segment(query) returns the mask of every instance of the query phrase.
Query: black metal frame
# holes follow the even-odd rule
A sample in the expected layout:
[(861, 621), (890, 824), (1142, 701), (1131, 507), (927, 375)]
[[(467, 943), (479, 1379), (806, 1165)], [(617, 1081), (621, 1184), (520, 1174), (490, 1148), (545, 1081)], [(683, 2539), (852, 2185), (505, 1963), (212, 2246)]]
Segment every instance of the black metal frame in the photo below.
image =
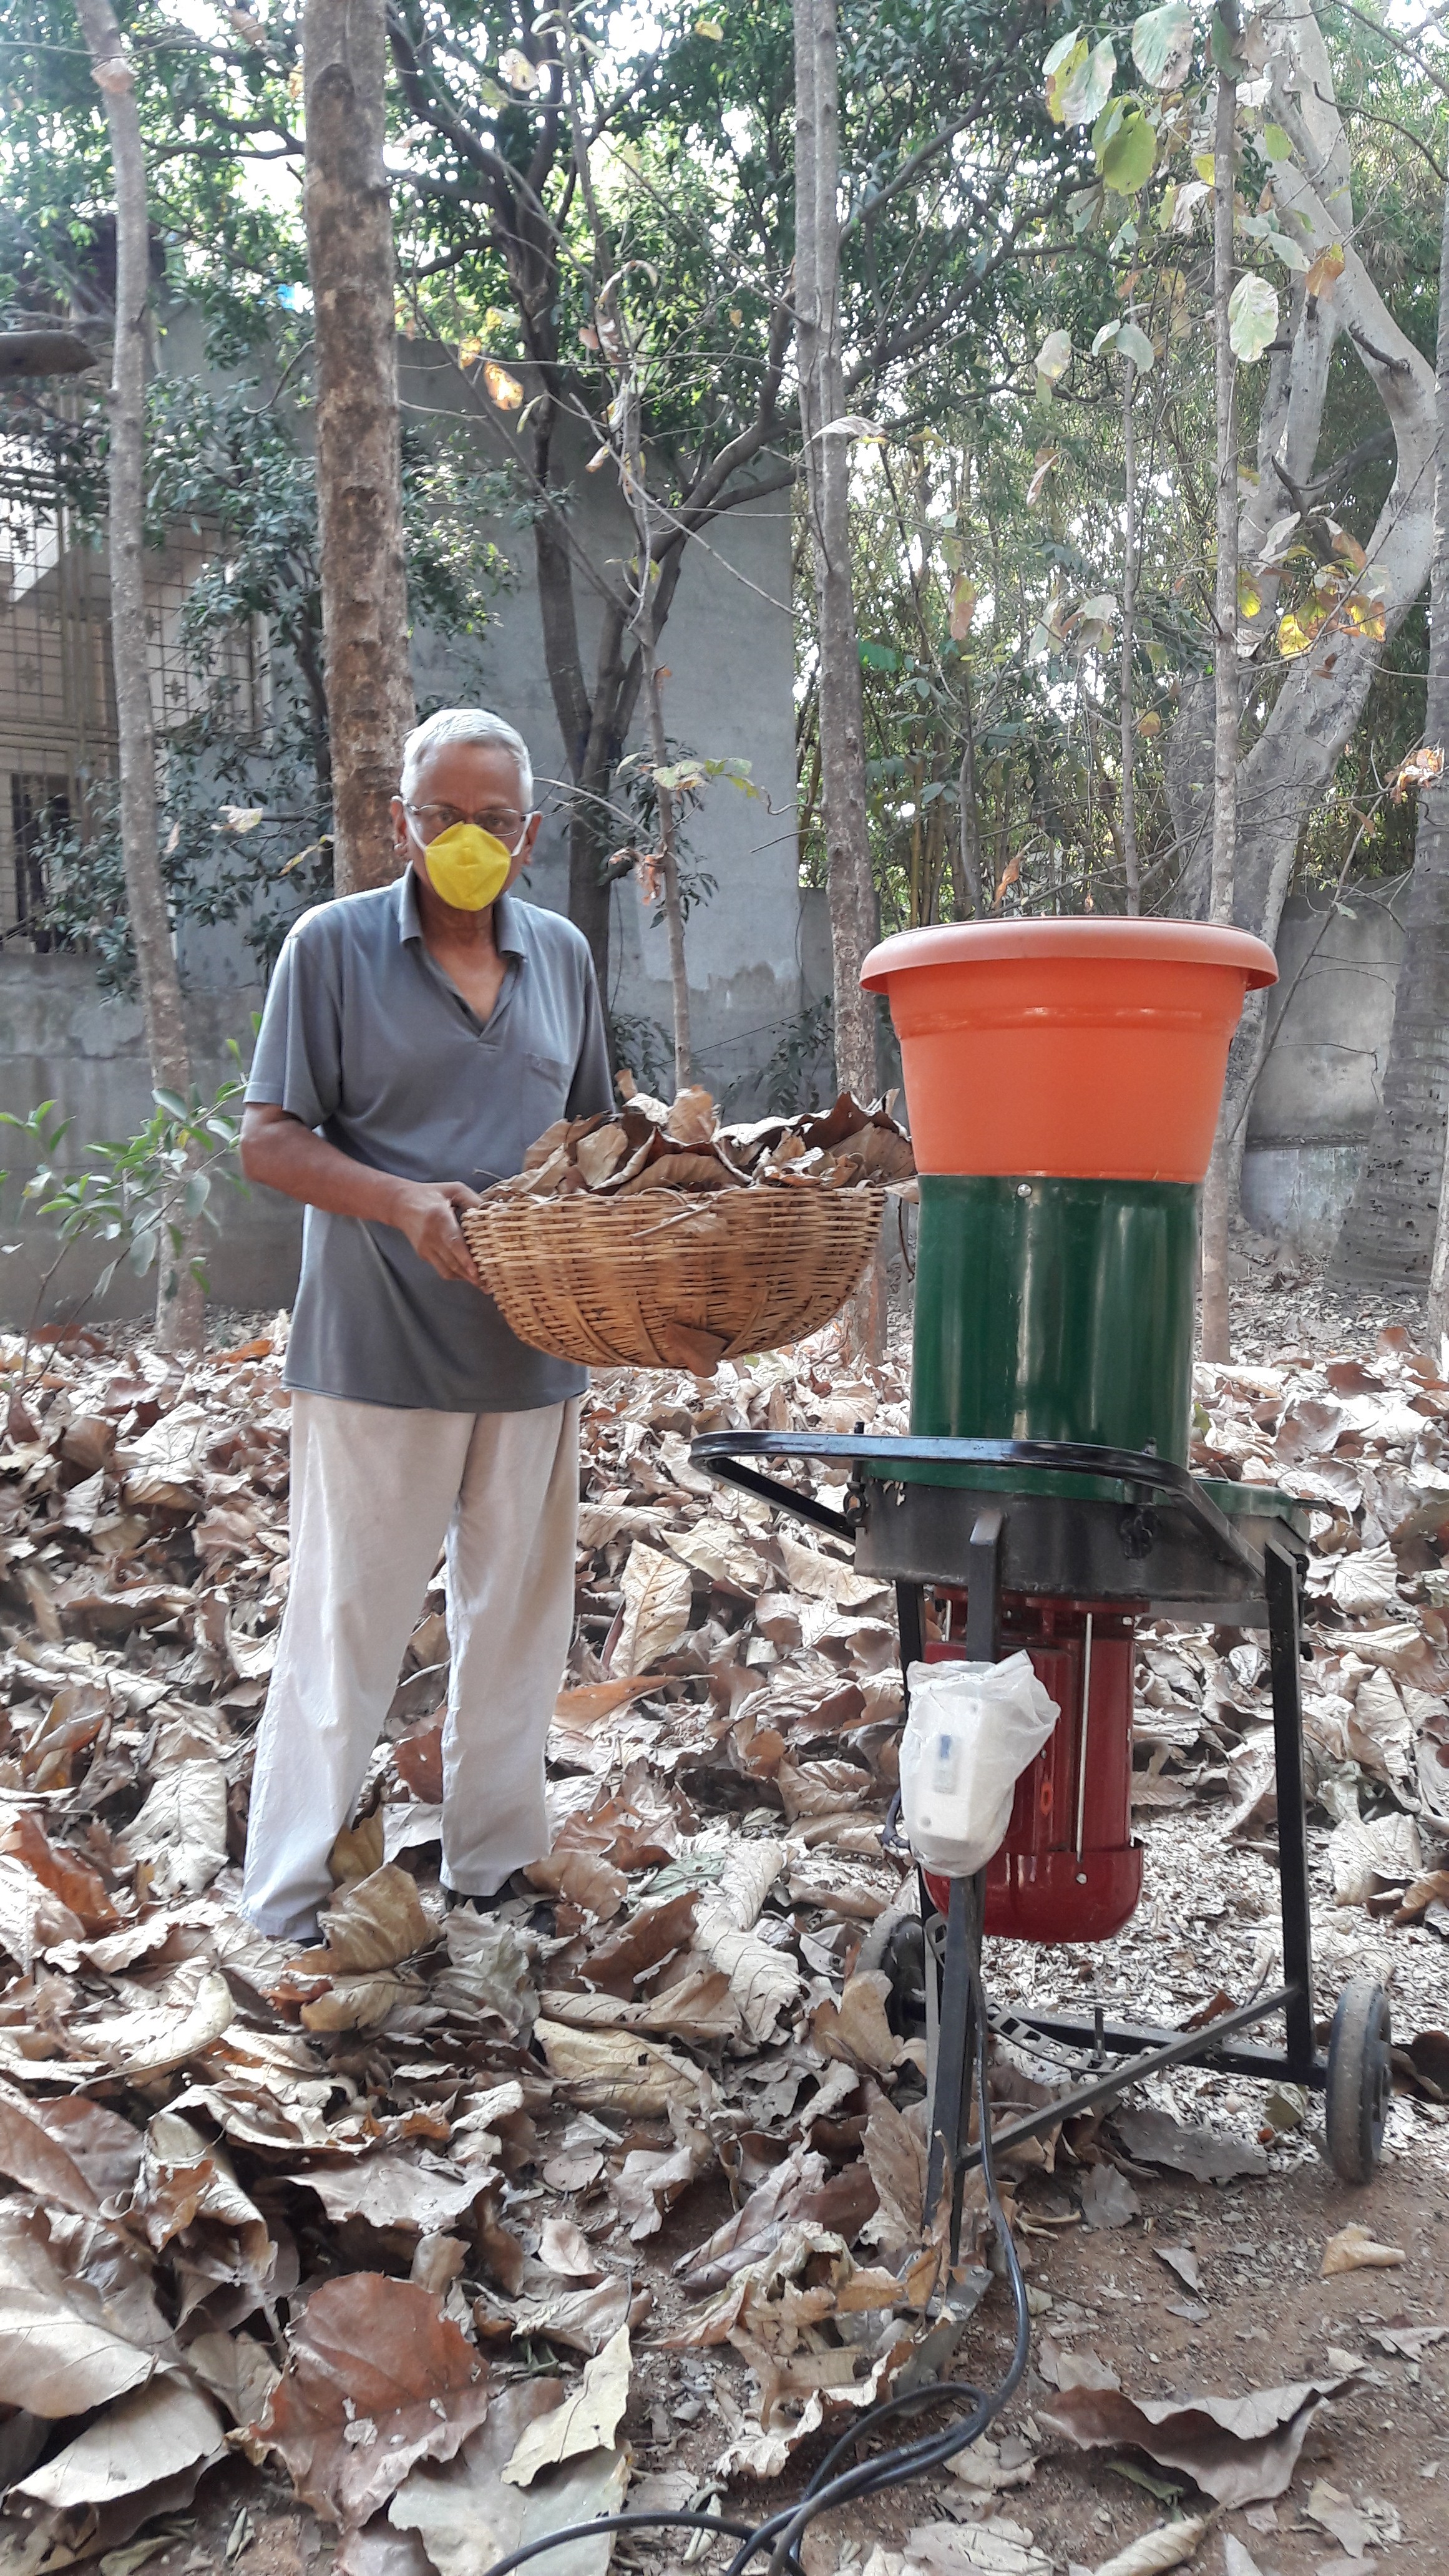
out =
[[(1266, 1508), (1250, 1539), (1233, 1526), (1185, 1469), (1154, 1456), (1065, 1443), (714, 1433), (694, 1442), (691, 1457), (710, 1472), (831, 1533), (858, 1541), (888, 1490), (902, 1490), (890, 1471), (900, 1462), (986, 1468), (996, 1479), (997, 1491), (920, 1484), (904, 1492), (951, 1502), (953, 1534), (965, 1527), (964, 1564), (950, 1579), (967, 1587), (965, 1648), (970, 1661), (996, 1661), (1002, 1589), (1050, 1592), (1061, 1547), (1061, 1515), (1111, 1515), (1117, 1562), (1143, 1565), (1141, 1583), (1123, 1579), (1123, 1592), (1168, 1617), (1200, 1611), (1268, 1630), (1278, 1816), (1283, 1982), (1197, 2029), (1172, 2031), (1145, 2024), (1012, 2009), (1011, 2022), (1024, 2036), (1088, 2051), (1093, 2072), (1045, 2106), (992, 2133), (1000, 2151), (1116, 2097), (1133, 2082), (1181, 2063), (1323, 2088), (1328, 2065), (1315, 2039), (1300, 1698), (1299, 1555), (1289, 1525)], [(941, 1960), (928, 2185), (933, 2207), (947, 2175), (952, 2177), (953, 2243), (959, 2234), (962, 2176), (981, 2159), (969, 2136), (975, 2040), (973, 1976), (984, 1909), (984, 1877), (952, 1881)], [(848, 1512), (842, 1514), (747, 1462), (765, 1456), (852, 1467)], [(925, 1590), (941, 1576), (895, 1579), (903, 1676), (923, 1652)], [(1159, 1596), (1149, 1568), (1162, 1509), (1177, 1519), (1169, 1597)], [(1100, 1479), (1118, 1490), (1107, 1502), (1042, 1497), (1041, 1476)], [(1236, 2036), (1282, 2012), (1284, 2048), (1237, 2042)], [(1009, 1523), (1027, 1516), (1027, 1536), (1015, 1533), (1012, 1581), (1003, 1584)], [(1029, 1472), (1037, 1491), (1001, 1491), (1001, 1470)], [(1048, 1523), (1033, 1581), (1031, 1514)], [(1184, 1514), (1196, 1544), (1183, 1550), (1180, 1525)]]

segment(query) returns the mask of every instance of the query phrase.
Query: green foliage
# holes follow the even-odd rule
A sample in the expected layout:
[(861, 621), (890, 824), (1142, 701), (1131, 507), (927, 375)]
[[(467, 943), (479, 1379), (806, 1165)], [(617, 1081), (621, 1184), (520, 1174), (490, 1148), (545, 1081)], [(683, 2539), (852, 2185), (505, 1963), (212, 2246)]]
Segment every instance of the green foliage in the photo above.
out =
[[(970, 724), (984, 902), (1041, 909), (1120, 904), (1117, 601), (1121, 593), (1122, 400), (1134, 374), (1142, 517), (1135, 669), (1138, 821), (1150, 906), (1174, 901), (1181, 865), (1164, 792), (1164, 756), (1184, 697), (1212, 658), (1211, 91), (1209, 16), (1176, 0), (1075, 25), (1054, 5), (1006, 13), (969, 0), (854, 0), (842, 15), (843, 324), (848, 408), (880, 421), (886, 444), (854, 450), (855, 543), (873, 835), (885, 922), (946, 916), (965, 900), (960, 786)], [(685, 0), (639, 22), (590, 5), (572, 17), (604, 244), (587, 231), (558, 20), (513, 0), (394, 0), (391, 127), (402, 325), (454, 348), (479, 411), (512, 439), (512, 479), (469, 487), (466, 463), (412, 450), (410, 582), (429, 622), (469, 636), (502, 567), (466, 553), (480, 519), (563, 555), (585, 627), (620, 567), (576, 561), (581, 466), (619, 475), (617, 328), (628, 337), (657, 525), (669, 524), (718, 469), (720, 502), (791, 479), (799, 441), (787, 353), (793, 225), (793, 38), (786, 0), (752, 0), (706, 20)], [(138, 97), (151, 160), (158, 270), (207, 319), (210, 353), (239, 371), (236, 386), (158, 388), (152, 426), (154, 506), (218, 531), (185, 631), (217, 693), (168, 744), (168, 870), (186, 919), (246, 919), (264, 961), (295, 905), (327, 886), (325, 746), (318, 721), (316, 577), (305, 432), (307, 300), (298, 203), (300, 0), (276, 0), (261, 40), (186, 32), (144, 0), (125, 19), (146, 68)], [(31, 0), (1, 28), (0, 263), (13, 312), (105, 311), (109, 164), (100, 104), (67, 6)], [(1419, 348), (1434, 350), (1444, 104), (1385, 31), (1325, 9), (1355, 167), (1356, 247)], [(1380, 787), (1422, 727), (1423, 610), (1401, 627), (1331, 791), (1304, 831), (1299, 866), (1308, 879), (1403, 865), (1413, 807), (1384, 805)], [(1244, 457), (1307, 263), (1277, 196), (1293, 147), (1238, 58), (1239, 397)], [(1295, 530), (1279, 568), (1282, 613), (1311, 641), (1325, 573), (1370, 618), (1373, 592), (1334, 531), (1363, 550), (1394, 467), (1364, 444), (1382, 420), (1358, 353), (1340, 343), (1332, 359), (1319, 469), (1351, 459), (1311, 528)], [(265, 743), (228, 734), (222, 646), (260, 614), (299, 681), (274, 702)], [(99, 841), (62, 884), (55, 924), (124, 971), (124, 905)], [(802, 863), (820, 880), (812, 606), (797, 583)], [(649, 822), (649, 778), (612, 780), (623, 732), (593, 793), (604, 834)], [(100, 452), (34, 403), (30, 431), (83, 498)], [(1274, 634), (1246, 672), (1245, 744), (1267, 720), (1289, 673)], [(683, 748), (664, 767), (682, 795), (713, 781)], [(224, 807), (263, 812), (254, 830), (216, 830)]]
[[(181, 609), (179, 645), (187, 676), (185, 705), (162, 719), (162, 866), (175, 923), (181, 932), (237, 923), (264, 976), (298, 910), (331, 894), (330, 793), (315, 485), (304, 394), (277, 391), (287, 358), (284, 340), (275, 373), (220, 382), (183, 376), (157, 378), (147, 396), (147, 540), (157, 550), (183, 529), (207, 548)], [(455, 655), (487, 627), (490, 601), (511, 573), (495, 541), (484, 532), (514, 498), (511, 477), (481, 471), (460, 429), (425, 440), (411, 426), (404, 431), (403, 482), (409, 599), (415, 615), (454, 641)], [(89, 951), (107, 989), (130, 990), (133, 966), (114, 790), (95, 789), (87, 836), (56, 839), (47, 852), (50, 894), (43, 927), (56, 943)], [(68, 433), (68, 470), (77, 500), (72, 529), (99, 532), (103, 415), (95, 407)], [(259, 620), (266, 636), (268, 702), (254, 709), (238, 675), (256, 658)]]
[[(123, 1259), (138, 1276), (148, 1275), (168, 1248), (174, 1265), (182, 1260), (197, 1226), (217, 1227), (213, 1186), (218, 1177), (244, 1188), (236, 1162), (239, 1108), (245, 1085), (235, 1044), (239, 1072), (206, 1098), (195, 1085), (188, 1097), (157, 1089), (155, 1113), (142, 1130), (126, 1140), (91, 1143), (86, 1150), (100, 1168), (70, 1168), (56, 1159), (74, 1120), (57, 1114), (55, 1101), (43, 1102), (25, 1118), (0, 1110), (0, 1123), (17, 1132), (39, 1159), (22, 1186), (21, 1200), (54, 1225), (59, 1255), (45, 1276), (48, 1285), (65, 1253), (82, 1240), (117, 1247), (89, 1291), (92, 1297), (103, 1296)], [(191, 1274), (205, 1291), (205, 1263), (194, 1253), (188, 1258)]]

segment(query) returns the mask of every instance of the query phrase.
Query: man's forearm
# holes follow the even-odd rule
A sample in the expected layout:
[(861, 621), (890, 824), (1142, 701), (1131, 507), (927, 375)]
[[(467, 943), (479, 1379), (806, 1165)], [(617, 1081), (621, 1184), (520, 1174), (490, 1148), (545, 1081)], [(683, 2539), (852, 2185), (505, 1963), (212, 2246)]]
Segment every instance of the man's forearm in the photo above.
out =
[(460, 1209), (477, 1204), (476, 1194), (464, 1185), (448, 1181), (425, 1183), (380, 1173), (346, 1155), (307, 1126), (272, 1103), (248, 1103), (243, 1116), (239, 1155), (246, 1178), (273, 1188), (321, 1211), (397, 1227), (418, 1255), (445, 1279), (462, 1281), (476, 1289), (481, 1284), (458, 1224)]
[(332, 1213), (398, 1225), (404, 1196), (412, 1185), (354, 1160), (291, 1116), (261, 1125), (244, 1124), (241, 1159), (246, 1177), (300, 1201)]

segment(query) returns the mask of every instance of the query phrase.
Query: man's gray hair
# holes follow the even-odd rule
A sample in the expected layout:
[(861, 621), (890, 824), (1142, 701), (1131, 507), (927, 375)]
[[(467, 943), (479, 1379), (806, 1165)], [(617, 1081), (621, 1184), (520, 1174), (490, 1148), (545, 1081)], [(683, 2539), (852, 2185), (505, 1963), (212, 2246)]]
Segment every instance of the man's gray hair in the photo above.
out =
[(404, 803), (412, 799), (422, 765), (430, 753), (448, 743), (475, 743), (495, 745), (509, 752), (518, 764), (523, 810), (532, 811), (533, 777), (529, 749), (519, 732), (494, 712), (478, 708), (447, 708), (438, 710), (411, 731), (404, 742), (399, 792)]

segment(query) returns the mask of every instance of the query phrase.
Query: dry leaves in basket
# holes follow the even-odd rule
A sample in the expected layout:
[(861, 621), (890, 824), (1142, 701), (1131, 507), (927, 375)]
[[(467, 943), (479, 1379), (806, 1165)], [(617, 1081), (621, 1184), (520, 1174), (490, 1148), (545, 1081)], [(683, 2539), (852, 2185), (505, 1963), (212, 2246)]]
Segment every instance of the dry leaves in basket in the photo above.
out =
[(900, 1186), (913, 1180), (915, 1168), (911, 1145), (885, 1104), (869, 1109), (844, 1092), (829, 1111), (721, 1127), (714, 1099), (703, 1088), (686, 1088), (669, 1105), (636, 1089), (627, 1072), (618, 1078), (623, 1101), (618, 1112), (556, 1122), (529, 1148), (522, 1172), (496, 1185), (486, 1197), (521, 1196), (559, 1200), (583, 1191), (613, 1197), (654, 1189), (702, 1191), (752, 1185), (837, 1188), (868, 1183)]

